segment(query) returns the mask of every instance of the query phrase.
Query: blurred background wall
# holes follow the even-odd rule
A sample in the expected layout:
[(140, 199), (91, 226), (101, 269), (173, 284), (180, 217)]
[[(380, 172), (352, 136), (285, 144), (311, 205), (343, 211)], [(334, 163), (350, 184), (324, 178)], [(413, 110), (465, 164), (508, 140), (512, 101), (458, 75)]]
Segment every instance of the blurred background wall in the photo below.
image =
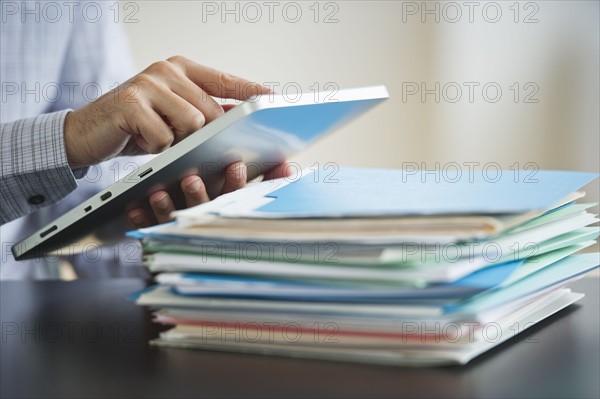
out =
[[(138, 67), (178, 54), (261, 83), (278, 82), (277, 91), (286, 88), (292, 97), (299, 86), (304, 91), (378, 84), (386, 84), (392, 98), (382, 106), (325, 139), (295, 159), (304, 165), (331, 162), (347, 165), (401, 167), (411, 161), (427, 168), (443, 167), (454, 162), (464, 166), (540, 169), (600, 170), (599, 80), (599, 1), (471, 2), (333, 1), (216, 2), (206, 1), (122, 1), (122, 13), (131, 17), (126, 25)], [(598, 201), (598, 187), (597, 183), (587, 188), (589, 198)]]

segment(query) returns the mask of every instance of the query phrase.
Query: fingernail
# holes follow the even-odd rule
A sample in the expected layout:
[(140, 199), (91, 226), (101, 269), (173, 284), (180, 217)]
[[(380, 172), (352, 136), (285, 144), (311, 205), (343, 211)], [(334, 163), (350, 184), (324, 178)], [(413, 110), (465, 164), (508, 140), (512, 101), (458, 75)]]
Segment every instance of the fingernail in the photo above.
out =
[(238, 163), (234, 170), (235, 170), (234, 174), (236, 178), (242, 180), (246, 180), (247, 173), (247, 169), (246, 165), (242, 162)]
[(169, 198), (168, 194), (164, 194), (164, 195), (157, 199), (154, 204), (155, 204), (156, 207), (160, 209), (167, 209), (169, 206)]
[(141, 211), (134, 211), (136, 212), (132, 212), (129, 217), (130, 217), (131, 222), (136, 225), (141, 225), (144, 221), (145, 218), (143, 212)]
[(201, 184), (201, 180), (199, 179), (194, 179), (186, 184), (186, 190), (190, 193), (197, 193), (199, 190), (200, 192)]

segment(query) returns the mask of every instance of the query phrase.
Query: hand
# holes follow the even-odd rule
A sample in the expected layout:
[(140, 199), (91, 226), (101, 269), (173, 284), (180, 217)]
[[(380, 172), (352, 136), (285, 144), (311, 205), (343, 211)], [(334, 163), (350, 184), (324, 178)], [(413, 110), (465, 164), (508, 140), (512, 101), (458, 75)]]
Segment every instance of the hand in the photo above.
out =
[(188, 136), (224, 113), (224, 109), (211, 96), (241, 100), (245, 100), (252, 96), (269, 93), (269, 89), (241, 78), (226, 74), (198, 64), (180, 56), (176, 56), (153, 64), (117, 88), (82, 108), (67, 115), (64, 131), (66, 154), (71, 167), (80, 167), (95, 164), (119, 155), (130, 155), (160, 152)]
[[(149, 197), (149, 204), (154, 215), (150, 215), (141, 207), (136, 207), (128, 211), (127, 218), (130, 225), (134, 228), (141, 228), (150, 226), (159, 223), (165, 223), (172, 220), (171, 213), (175, 210), (175, 206), (170, 194), (162, 189), (153, 193)], [(186, 207), (192, 207), (210, 201), (206, 188), (200, 177), (196, 175), (192, 175), (181, 180), (180, 184), (180, 188), (184, 195)], [(225, 194), (236, 190), (245, 186), (247, 181), (247, 172), (246, 165), (242, 162), (237, 162), (228, 166), (225, 171), (225, 181), (221, 194)], [(286, 177), (290, 175), (290, 171), (285, 162), (276, 166), (264, 175), (264, 179), (274, 179), (282, 177)]]

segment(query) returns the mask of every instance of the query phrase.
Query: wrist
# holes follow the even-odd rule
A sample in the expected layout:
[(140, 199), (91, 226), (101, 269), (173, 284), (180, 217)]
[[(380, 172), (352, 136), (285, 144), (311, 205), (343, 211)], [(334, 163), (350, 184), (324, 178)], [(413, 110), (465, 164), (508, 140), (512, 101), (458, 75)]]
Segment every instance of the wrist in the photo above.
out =
[(78, 168), (88, 166), (91, 164), (87, 161), (84, 153), (80, 145), (81, 139), (81, 130), (76, 120), (76, 115), (74, 111), (67, 113), (64, 124), (64, 135), (65, 149), (69, 166), (72, 168)]

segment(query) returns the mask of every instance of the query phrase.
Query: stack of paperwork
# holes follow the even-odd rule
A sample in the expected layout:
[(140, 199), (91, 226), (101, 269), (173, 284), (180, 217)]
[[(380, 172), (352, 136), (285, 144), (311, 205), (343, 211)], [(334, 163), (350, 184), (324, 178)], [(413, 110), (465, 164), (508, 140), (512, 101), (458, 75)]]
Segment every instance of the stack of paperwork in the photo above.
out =
[(596, 204), (581, 202), (585, 193), (578, 191), (598, 176), (588, 173), (557, 171), (459, 171), (451, 176), (441, 171), (389, 170), (350, 168), (309, 170), (298, 177), (259, 182), (194, 208), (175, 212), (175, 222), (129, 233), (142, 240), (147, 268), (156, 274), (156, 285), (135, 295), (138, 304), (154, 308), (156, 322), (175, 326), (151, 342), (156, 345), (398, 365), (463, 364), (580, 299), (584, 295), (570, 291), (568, 285), (600, 265), (599, 253), (574, 254), (594, 244), (599, 232), (596, 216), (587, 211)]

